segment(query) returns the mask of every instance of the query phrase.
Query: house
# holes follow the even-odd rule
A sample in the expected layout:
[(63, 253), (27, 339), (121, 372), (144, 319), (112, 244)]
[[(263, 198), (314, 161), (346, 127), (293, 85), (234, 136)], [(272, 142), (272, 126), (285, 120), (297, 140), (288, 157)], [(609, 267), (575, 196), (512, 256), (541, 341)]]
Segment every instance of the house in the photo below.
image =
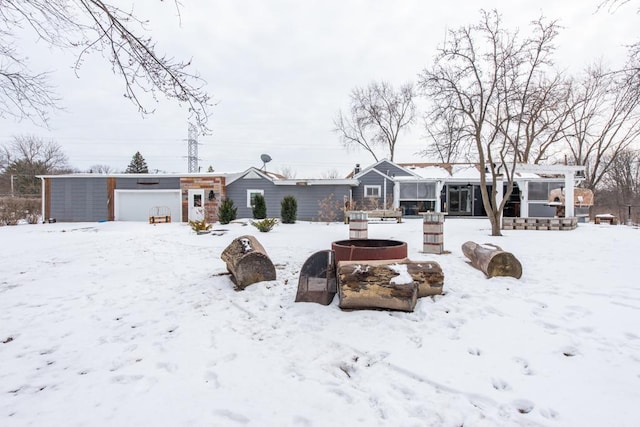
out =
[(226, 197), (232, 199), (237, 209), (237, 215), (241, 218), (252, 218), (252, 206), (254, 195), (259, 194), (264, 196), (267, 208), (267, 215), (279, 217), (281, 209), (280, 203), (284, 197), (290, 195), (296, 198), (298, 207), (296, 219), (309, 221), (318, 220), (320, 208), (319, 203), (324, 200), (335, 214), (337, 220), (343, 220), (345, 203), (351, 200), (351, 192), (360, 183), (355, 179), (287, 179), (279, 175), (271, 173), (255, 168), (250, 168), (242, 173), (226, 176)]
[[(363, 169), (358, 166), (345, 179), (290, 179), (253, 167), (239, 173), (229, 174), (78, 174), (41, 176), (44, 218), (62, 221), (147, 221), (153, 207), (167, 206), (174, 222), (205, 218), (209, 222), (216, 222), (219, 204), (224, 199), (233, 199), (239, 218), (252, 218), (252, 203), (257, 194), (264, 195), (268, 216), (279, 217), (283, 197), (290, 195), (296, 198), (298, 206), (297, 219), (302, 220), (320, 220), (324, 209), (334, 212), (334, 220), (343, 220), (345, 210), (399, 209), (406, 216), (416, 216), (428, 211), (445, 212), (450, 216), (469, 217), (487, 216), (481, 198), (481, 174), (487, 174), (487, 182), (491, 182), (490, 175), (476, 164), (408, 163), (404, 164), (383, 160)], [(577, 175), (584, 167), (557, 165), (549, 166), (519, 165), (516, 171), (514, 190), (504, 209), (505, 217), (553, 217), (556, 213), (555, 207), (549, 205), (548, 196), (551, 190), (561, 189), (569, 200), (574, 200), (574, 187)], [(574, 205), (566, 206), (566, 216), (575, 216)], [(504, 182), (497, 193), (500, 200), (507, 186)]]
[[(485, 174), (486, 182), (491, 182), (491, 175), (476, 163), (394, 163), (387, 160), (383, 160), (364, 169), (356, 167), (350, 176), (361, 183), (353, 192), (353, 199), (356, 209), (369, 209), (375, 206), (400, 209), (405, 216), (418, 215), (426, 211), (445, 212), (450, 216), (468, 217), (479, 217), (486, 216), (481, 194), (481, 174)], [(512, 217), (554, 217), (556, 209), (548, 204), (547, 197), (551, 190), (565, 188), (573, 193), (577, 173), (584, 170), (584, 167), (559, 165), (546, 166), (532, 165), (519, 165), (515, 174), (513, 191), (505, 206), (504, 215)], [(506, 192), (507, 184), (504, 182), (498, 194), (499, 201)], [(573, 216), (573, 212), (568, 210), (568, 216)]]
[(44, 220), (54, 219), (65, 222), (104, 221), (148, 221), (152, 209), (160, 206), (167, 207), (170, 213), (171, 221), (178, 222), (203, 219), (212, 222), (217, 220), (218, 203), (225, 197), (225, 179), (224, 175), (206, 174), (69, 174), (38, 176), (42, 181), (42, 211)]

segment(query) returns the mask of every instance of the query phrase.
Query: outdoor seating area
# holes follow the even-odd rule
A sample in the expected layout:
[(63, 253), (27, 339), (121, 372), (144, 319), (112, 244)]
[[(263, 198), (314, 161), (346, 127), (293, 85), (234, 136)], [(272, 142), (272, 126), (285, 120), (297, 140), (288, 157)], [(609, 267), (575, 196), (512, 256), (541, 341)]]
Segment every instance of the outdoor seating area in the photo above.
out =
[(402, 223), (402, 211), (398, 209), (374, 209), (376, 210), (361, 211), (366, 213), (369, 219), (379, 219), (383, 220), (388, 219), (395, 219), (398, 223)]
[(171, 223), (171, 212), (168, 206), (155, 206), (149, 210), (149, 224), (164, 223)]

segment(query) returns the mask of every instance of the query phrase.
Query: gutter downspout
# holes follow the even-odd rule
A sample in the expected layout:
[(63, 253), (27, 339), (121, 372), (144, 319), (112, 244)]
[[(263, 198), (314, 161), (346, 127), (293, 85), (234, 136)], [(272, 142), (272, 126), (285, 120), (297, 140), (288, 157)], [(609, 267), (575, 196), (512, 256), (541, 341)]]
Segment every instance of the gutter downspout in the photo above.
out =
[(45, 189), (45, 179), (44, 177), (40, 177), (41, 181), (41, 207), (42, 221), (43, 225), (46, 221), (45, 220), (45, 207), (46, 203), (45, 202), (46, 198)]

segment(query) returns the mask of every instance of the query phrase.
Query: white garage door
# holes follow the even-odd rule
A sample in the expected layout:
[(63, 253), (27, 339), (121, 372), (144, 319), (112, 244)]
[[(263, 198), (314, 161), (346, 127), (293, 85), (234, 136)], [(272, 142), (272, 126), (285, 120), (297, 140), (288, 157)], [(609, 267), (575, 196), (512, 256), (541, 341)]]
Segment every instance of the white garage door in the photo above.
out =
[(172, 222), (180, 222), (182, 219), (182, 211), (181, 190), (115, 190), (114, 195), (115, 201), (114, 208), (116, 221), (149, 221), (149, 213), (154, 207), (165, 206), (169, 208)]

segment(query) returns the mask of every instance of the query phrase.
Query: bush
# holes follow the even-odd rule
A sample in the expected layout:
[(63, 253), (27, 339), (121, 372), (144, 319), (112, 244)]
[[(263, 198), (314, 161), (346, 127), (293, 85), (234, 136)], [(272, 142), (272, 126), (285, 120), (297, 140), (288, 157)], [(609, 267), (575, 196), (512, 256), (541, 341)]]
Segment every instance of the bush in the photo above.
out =
[(264, 219), (267, 217), (267, 213), (266, 202), (264, 196), (260, 194), (256, 194), (254, 197), (254, 202), (252, 210), (254, 220), (255, 219)]
[(295, 197), (290, 195), (283, 198), (281, 202), (281, 214), (282, 222), (286, 224), (291, 224), (295, 223), (297, 215), (297, 201)]
[(203, 219), (199, 221), (195, 220), (191, 220), (188, 222), (194, 232), (199, 233), (210, 230), (212, 228), (212, 224), (207, 224), (206, 219)]
[(278, 223), (278, 219), (276, 218), (267, 218), (260, 221), (251, 221), (251, 224), (257, 228), (260, 232), (268, 232), (272, 230), (274, 226)]
[(341, 212), (343, 208), (342, 203), (335, 199), (333, 193), (330, 194), (318, 202), (319, 207), (318, 215), (319, 221), (329, 223), (337, 221)]
[(228, 224), (236, 219), (237, 215), (237, 207), (235, 207), (232, 199), (224, 199), (221, 204), (218, 213), (218, 217), (220, 224)]
[(5, 225), (16, 225), (20, 220), (25, 219), (30, 224), (34, 224), (38, 223), (40, 217), (41, 203), (40, 199), (34, 198), (12, 197), (7, 197), (5, 198), (0, 198), (0, 226)]

